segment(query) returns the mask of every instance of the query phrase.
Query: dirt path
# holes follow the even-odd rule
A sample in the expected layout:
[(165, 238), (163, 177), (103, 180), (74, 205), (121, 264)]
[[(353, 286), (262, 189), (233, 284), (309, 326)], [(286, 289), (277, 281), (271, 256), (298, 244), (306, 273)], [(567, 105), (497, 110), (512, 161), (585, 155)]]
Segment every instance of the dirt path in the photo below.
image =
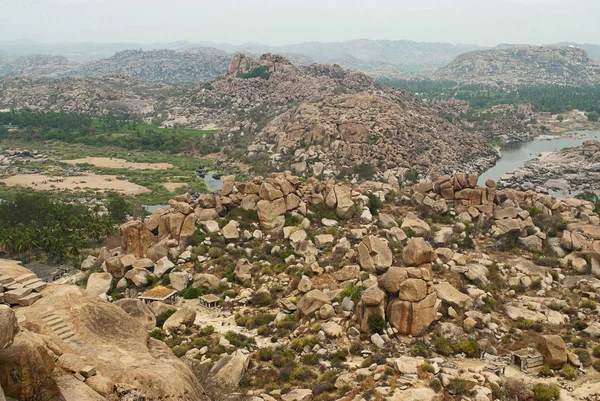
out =
[(9, 186), (22, 187), (27, 187), (36, 190), (44, 190), (48, 191), (55, 190), (75, 190), (79, 189), (108, 190), (118, 191), (126, 195), (133, 195), (152, 192), (148, 188), (123, 180), (117, 179), (117, 176), (110, 175), (85, 174), (80, 176), (62, 177), (61, 176), (55, 177), (39, 174), (18, 174), (0, 180), (0, 182), (4, 183)]
[(146, 169), (153, 170), (165, 170), (173, 167), (173, 165), (169, 163), (142, 163), (132, 162), (122, 159), (99, 157), (87, 157), (71, 160), (63, 160), (62, 162), (73, 165), (78, 164), (90, 164), (98, 167), (113, 168), (129, 169), (142, 170)]

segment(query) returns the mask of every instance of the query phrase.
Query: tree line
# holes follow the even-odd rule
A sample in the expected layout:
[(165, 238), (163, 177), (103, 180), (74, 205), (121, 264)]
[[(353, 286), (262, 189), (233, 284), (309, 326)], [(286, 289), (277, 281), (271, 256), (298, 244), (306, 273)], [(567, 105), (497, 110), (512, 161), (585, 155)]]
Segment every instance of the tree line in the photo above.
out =
[(388, 86), (405, 90), (416, 94), (421, 98), (446, 100), (452, 98), (467, 101), (473, 109), (484, 109), (500, 104), (532, 104), (536, 111), (545, 112), (550, 112), (554, 114), (566, 112), (575, 109), (590, 112), (600, 113), (600, 85), (590, 86), (535, 85), (514, 87), (492, 86), (480, 84), (464, 84), (452, 81), (416, 80), (390, 79), (380, 79), (381, 83)]
[[(118, 115), (110, 114), (97, 118), (92, 118), (86, 114), (61, 112), (39, 112), (26, 109), (0, 113), (0, 140), (15, 138), (27, 141), (48, 140), (55, 140), (70, 143), (79, 143), (91, 146), (113, 146), (131, 150), (161, 151), (171, 153), (188, 152), (192, 150), (202, 154), (220, 151), (212, 135), (206, 135), (208, 131), (176, 129), (165, 129), (146, 123), (130, 115)], [(8, 125), (17, 126), (16, 130), (8, 129)]]

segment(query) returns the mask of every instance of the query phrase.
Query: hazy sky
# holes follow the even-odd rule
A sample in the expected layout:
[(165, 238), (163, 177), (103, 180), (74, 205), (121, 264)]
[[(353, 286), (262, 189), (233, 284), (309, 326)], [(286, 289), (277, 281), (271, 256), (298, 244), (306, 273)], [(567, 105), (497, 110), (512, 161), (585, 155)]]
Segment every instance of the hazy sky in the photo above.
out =
[(28, 38), (45, 42), (140, 42), (145, 43), (176, 40), (228, 42), (235, 44), (254, 42), (277, 45), (309, 41), (339, 41), (362, 38), (377, 39), (399, 39), (492, 45), (500, 43), (521, 43), (540, 44), (565, 41), (600, 43), (600, 0), (317, 0), (36, 0), (0, 0), (0, 41)]

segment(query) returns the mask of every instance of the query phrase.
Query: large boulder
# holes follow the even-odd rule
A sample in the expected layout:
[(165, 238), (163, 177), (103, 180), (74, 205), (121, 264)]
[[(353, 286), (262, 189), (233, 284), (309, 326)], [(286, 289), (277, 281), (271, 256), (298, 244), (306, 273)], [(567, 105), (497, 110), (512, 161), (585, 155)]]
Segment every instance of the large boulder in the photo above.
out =
[(435, 293), (431, 293), (424, 299), (418, 302), (413, 302), (396, 299), (389, 303), (386, 313), (388, 322), (397, 329), (401, 334), (406, 335), (410, 334), (416, 336), (423, 334), (425, 331), (435, 319), (437, 314), (436, 307), (437, 298)]
[(252, 279), (251, 273), (252, 269), (252, 264), (246, 259), (239, 259), (236, 264), (233, 274), (234, 278), (241, 282)]
[(431, 229), (429, 225), (424, 221), (419, 218), (413, 213), (409, 211), (401, 224), (401, 228), (407, 230), (411, 230), (415, 235), (420, 237), (429, 235), (431, 233)]
[(320, 309), (323, 305), (332, 303), (331, 302), (330, 298), (321, 291), (316, 289), (314, 289), (302, 296), (302, 298), (298, 301), (297, 306), (298, 310), (305, 316), (310, 316)]
[(407, 242), (407, 246), (403, 248), (402, 252), (402, 256), (404, 263), (408, 266), (418, 266), (426, 263), (430, 263), (436, 260), (437, 256), (433, 248), (422, 238), (412, 238)]
[(397, 294), (400, 289), (401, 284), (408, 278), (408, 273), (406, 268), (398, 267), (390, 267), (387, 271), (379, 280), (379, 285), (388, 292), (392, 294)]
[(89, 276), (86, 287), (86, 292), (92, 296), (97, 296), (105, 294), (109, 292), (111, 288), (113, 278), (111, 274), (107, 273), (93, 273)]
[(552, 368), (558, 369), (562, 367), (568, 360), (566, 345), (563, 339), (558, 335), (546, 335), (538, 337), (537, 347), (538, 351), (544, 356), (544, 362)]
[(143, 257), (151, 246), (156, 242), (156, 238), (146, 226), (145, 224), (139, 221), (131, 221), (122, 225), (119, 230), (122, 246), (126, 253), (131, 253), (138, 257)]
[(272, 234), (277, 235), (282, 232), (285, 221), (284, 215), (287, 210), (286, 203), (283, 197), (272, 201), (262, 199), (257, 204), (258, 217), (263, 231), (267, 234)]
[(360, 244), (358, 248), (359, 262), (363, 270), (371, 273), (384, 272), (392, 265), (393, 257), (391, 250), (385, 242), (381, 239), (372, 235), (365, 238)]
[(179, 329), (182, 325), (190, 327), (194, 323), (196, 316), (196, 311), (189, 308), (185, 307), (178, 310), (165, 321), (163, 325), (163, 330), (173, 331)]
[(14, 312), (9, 306), (5, 305), (0, 305), (0, 350), (12, 345), (14, 338), (18, 331), (18, 325), (16, 317)]
[(423, 299), (427, 296), (428, 292), (427, 283), (422, 279), (413, 278), (409, 278), (400, 284), (399, 295), (399, 299), (406, 301), (416, 302)]
[(336, 208), (336, 212), (337, 216), (343, 219), (349, 219), (353, 217), (355, 213), (355, 206), (352, 200), (351, 195), (351, 188), (347, 186), (341, 185), (337, 185), (332, 189), (334, 190), (337, 203)]
[(470, 309), (473, 304), (473, 300), (467, 295), (459, 291), (453, 286), (448, 282), (441, 282), (435, 285), (435, 290), (437, 297), (443, 301), (451, 306), (456, 307), (463, 309)]
[(240, 349), (233, 352), (233, 353), (222, 358), (212, 367), (210, 372), (213, 376), (212, 378), (221, 385), (237, 387), (249, 365), (251, 354), (244, 350)]
[(138, 299), (130, 299), (126, 298), (115, 301), (114, 304), (122, 308), (125, 312), (131, 316), (143, 326), (147, 330), (152, 330), (156, 325), (156, 319), (154, 314), (150, 308), (142, 301)]

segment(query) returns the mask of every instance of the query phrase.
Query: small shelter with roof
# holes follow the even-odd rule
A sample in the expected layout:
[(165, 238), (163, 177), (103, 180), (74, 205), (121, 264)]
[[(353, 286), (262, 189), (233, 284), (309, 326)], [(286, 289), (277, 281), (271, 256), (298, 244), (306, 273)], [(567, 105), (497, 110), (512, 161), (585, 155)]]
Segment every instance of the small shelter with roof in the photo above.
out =
[(511, 352), (511, 363), (519, 368), (525, 372), (531, 368), (541, 367), (544, 363), (544, 359), (543, 355), (536, 350), (532, 348), (524, 348), (517, 351)]
[(177, 291), (163, 286), (158, 286), (144, 292), (139, 298), (147, 304), (151, 302), (158, 301), (164, 302), (170, 304), (175, 303)]

